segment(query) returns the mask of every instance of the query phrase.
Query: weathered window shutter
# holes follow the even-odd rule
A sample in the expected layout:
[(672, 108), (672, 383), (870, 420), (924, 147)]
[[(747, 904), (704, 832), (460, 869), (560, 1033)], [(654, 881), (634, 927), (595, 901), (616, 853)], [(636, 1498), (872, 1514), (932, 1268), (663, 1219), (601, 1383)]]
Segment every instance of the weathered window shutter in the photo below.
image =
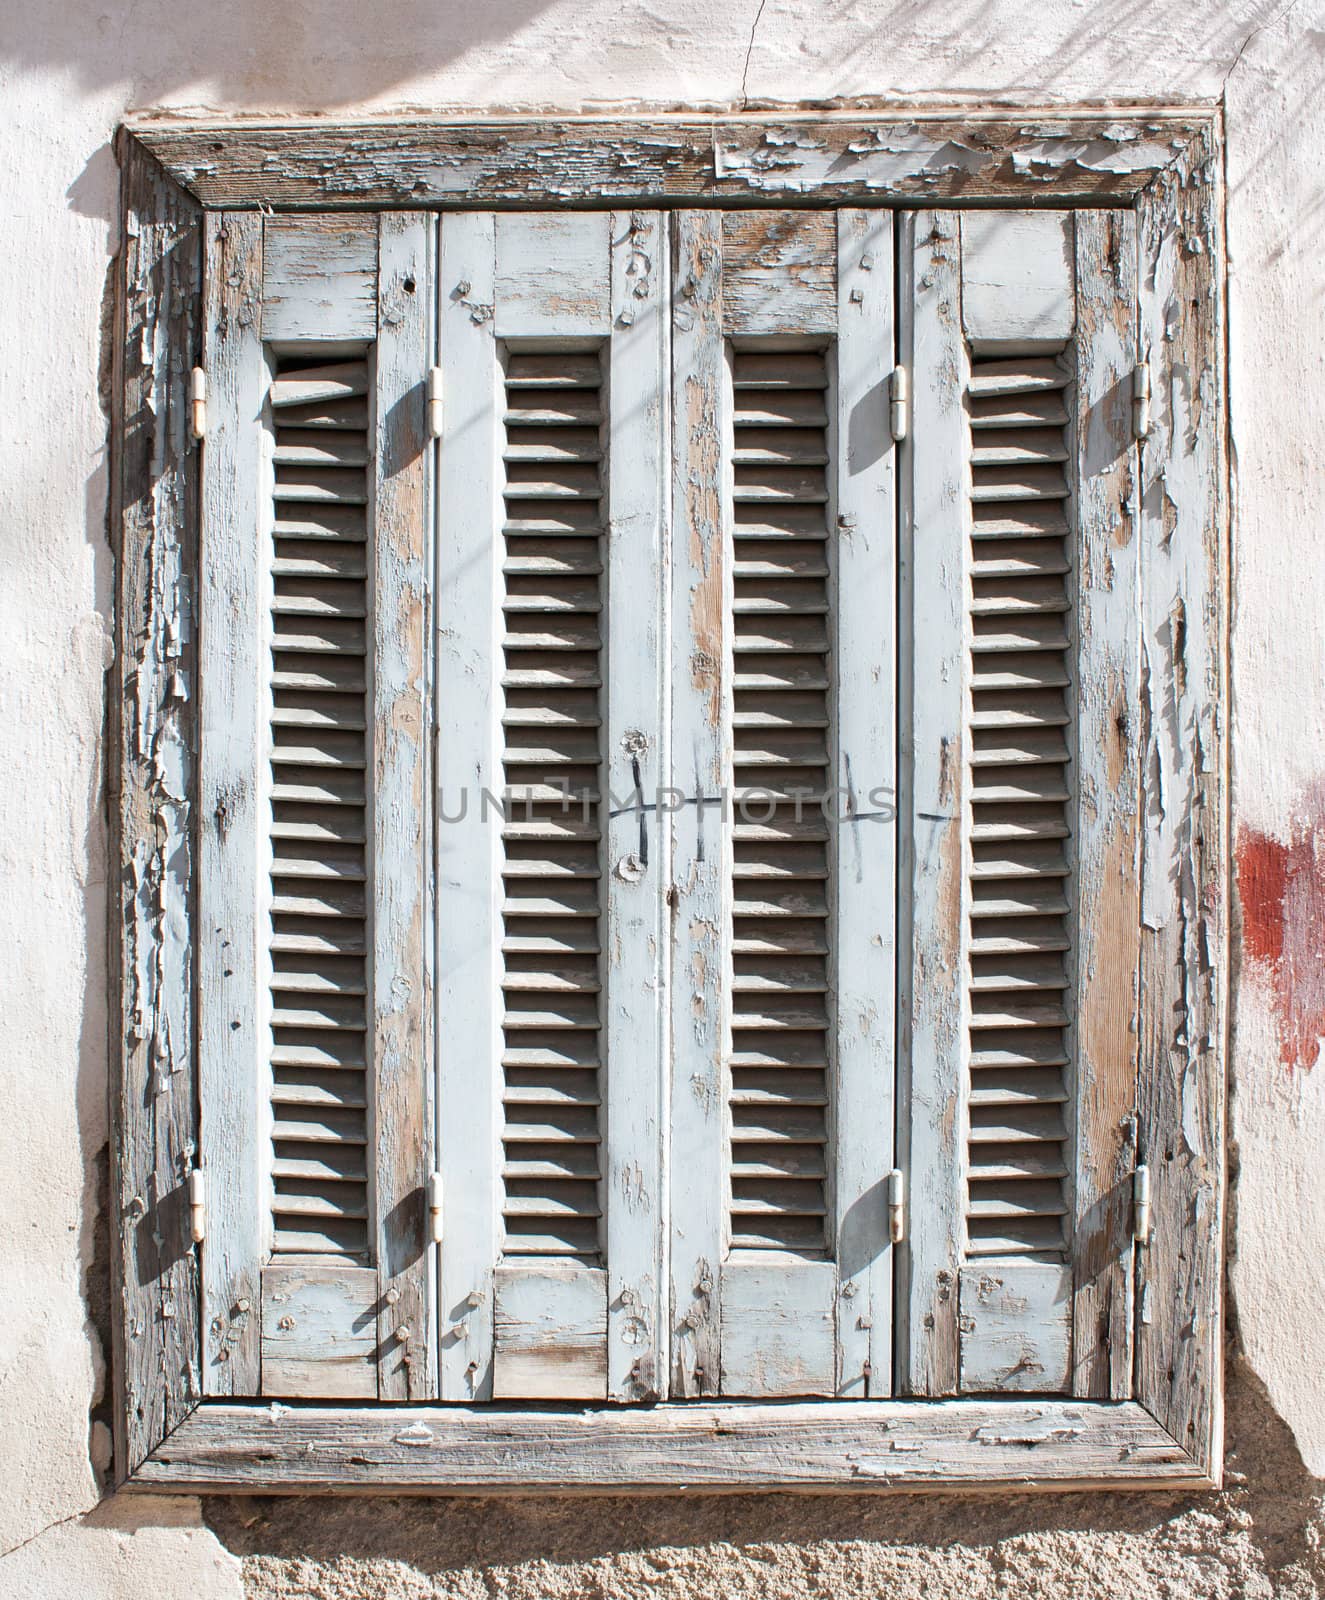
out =
[(684, 1396), (882, 1395), (891, 1391), (891, 1260), (886, 1207), (887, 1175), (893, 1163), (893, 987), (894, 507), (886, 383), (892, 366), (892, 220), (886, 212), (679, 213), (674, 219), (672, 697), (673, 785), (686, 798), (674, 817), (671, 1141), (672, 1394)]
[(439, 293), (444, 422), (439, 484), (439, 1151), (447, 1205), (440, 1275), (442, 1397), (645, 1400), (658, 1394), (661, 1278), (664, 857), (652, 805), (664, 774), (662, 567), (665, 494), (665, 251), (657, 214), (447, 215), (441, 222)]
[(205, 1185), (204, 1384), (207, 1394), (412, 1399), (435, 1392), (424, 1190), (430, 1163), (427, 1100), (425, 588), (426, 458), (424, 386), (430, 338), (431, 224), (421, 216), (282, 218), (220, 213), (208, 217), (204, 362), (208, 387), (202, 499), (202, 816), (199, 903), (201, 1162)]
[(1119, 1399), (1129, 1392), (1133, 1330), (1131, 1207), (1137, 1077), (1139, 584), (1132, 405), (1136, 280), (1134, 225), (1130, 213), (920, 213), (902, 223), (903, 346), (914, 380), (914, 420), (904, 501), (903, 559), (909, 573), (911, 770), (901, 940), (913, 952), (904, 1012), (911, 1042), (906, 1125), (913, 1233), (907, 1250), (907, 1387), (918, 1394), (1040, 1391)]

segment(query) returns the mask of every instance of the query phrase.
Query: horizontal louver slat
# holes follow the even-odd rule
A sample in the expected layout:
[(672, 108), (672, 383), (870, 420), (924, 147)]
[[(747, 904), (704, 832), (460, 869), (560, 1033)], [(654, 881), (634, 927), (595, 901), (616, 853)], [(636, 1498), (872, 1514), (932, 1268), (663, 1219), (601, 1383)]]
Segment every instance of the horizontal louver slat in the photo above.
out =
[(1067, 493), (1066, 376), (1058, 358), (1037, 356), (973, 360), (968, 389), (973, 525), (971, 553), (970, 846), (967, 858), (968, 943), (967, 1010), (969, 1031), (967, 1235), (969, 1255), (1060, 1257), (1067, 1245), (1064, 1230), (1068, 1146), (1066, 1070), (1071, 1013), (1069, 912), (1071, 908), (1068, 801), (1072, 789), (1067, 654), (1073, 582), (1062, 500)]
[(730, 1241), (734, 1248), (825, 1254), (827, 1209), (831, 842), (827, 819), (817, 802), (829, 782), (829, 569), (826, 555), (829, 439), (827, 428), (828, 363), (823, 351), (769, 352), (736, 349), (731, 353), (734, 402), (729, 442), (733, 491), (732, 718), (734, 827), (730, 943), (731, 1032), (729, 1066)]
[(602, 901), (599, 792), (602, 734), (603, 501), (605, 492), (601, 356), (597, 352), (523, 351), (506, 354), (505, 380), (502, 728), (507, 803), (503, 827), (503, 1213), (506, 1257), (554, 1256), (596, 1261), (600, 1251), (600, 956)]
[(369, 751), (367, 687), (367, 551), (370, 454), (367, 362), (280, 358), (271, 388), (275, 517), (272, 559), (271, 839), (272, 1213), (274, 1254), (279, 1258), (312, 1254), (366, 1261), (369, 1255), (368, 1108), (370, 874), (365, 832)]

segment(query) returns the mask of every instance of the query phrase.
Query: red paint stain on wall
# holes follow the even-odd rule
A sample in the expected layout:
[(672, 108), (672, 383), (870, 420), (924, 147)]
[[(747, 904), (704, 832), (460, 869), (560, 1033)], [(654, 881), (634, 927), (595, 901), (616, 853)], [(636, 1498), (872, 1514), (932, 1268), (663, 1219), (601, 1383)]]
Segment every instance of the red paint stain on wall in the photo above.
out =
[(1288, 842), (1248, 829), (1239, 830), (1236, 856), (1244, 952), (1268, 974), (1274, 996), (1281, 1058), (1287, 1066), (1309, 1069), (1316, 1063), (1325, 1029), (1325, 790), (1312, 807), (1314, 817), (1296, 819)]

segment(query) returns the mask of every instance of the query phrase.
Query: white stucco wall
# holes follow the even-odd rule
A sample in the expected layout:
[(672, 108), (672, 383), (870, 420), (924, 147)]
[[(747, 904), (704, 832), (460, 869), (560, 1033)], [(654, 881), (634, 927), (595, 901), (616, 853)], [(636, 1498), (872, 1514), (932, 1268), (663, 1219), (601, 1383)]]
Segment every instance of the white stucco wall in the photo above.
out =
[[(1319, 529), (1325, 413), (1325, 274), (1325, 0), (1209, 4), (1183, 0), (825, 0), (663, 0), (403, 0), (377, 7), (340, 0), (142, 0), (114, 5), (8, 0), (0, 11), (0, 800), (0, 1021), (8, 1102), (0, 1136), (0, 1530), (0, 1593), (18, 1596), (237, 1595), (240, 1568), (190, 1502), (113, 1501), (93, 1514), (107, 1440), (91, 1420), (105, 1364), (87, 1309), (105, 1264), (89, 1200), (105, 1138), (105, 836), (99, 789), (111, 561), (104, 534), (105, 430), (97, 383), (107, 266), (114, 248), (117, 174), (107, 141), (126, 110), (154, 107), (342, 113), (389, 109), (739, 102), (742, 95), (788, 101), (860, 94), (952, 100), (1227, 96), (1231, 409), (1235, 455), (1233, 734), (1235, 829), (1247, 859), (1276, 862), (1293, 892), (1257, 905), (1255, 947), (1235, 978), (1233, 1312), (1247, 1358), (1313, 1471), (1325, 1475), (1325, 1163), (1321, 1160), (1325, 1065), (1312, 1067), (1323, 983), (1325, 822), (1325, 563)], [(702, 1567), (673, 1594), (709, 1593)], [(785, 1592), (826, 1593), (811, 1572)]]

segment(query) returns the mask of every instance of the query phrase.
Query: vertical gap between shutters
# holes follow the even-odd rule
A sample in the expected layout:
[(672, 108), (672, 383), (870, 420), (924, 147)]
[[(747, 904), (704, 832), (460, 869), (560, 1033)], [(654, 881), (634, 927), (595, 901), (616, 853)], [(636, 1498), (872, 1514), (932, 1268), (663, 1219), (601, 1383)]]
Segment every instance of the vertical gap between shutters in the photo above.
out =
[(1066, 355), (1040, 350), (1028, 355), (972, 356), (968, 392), (972, 492), (970, 881), (969, 1082), (967, 1256), (1063, 1259), (1066, 1249), (1069, 1130), (1065, 1122), (1071, 1017), (1069, 800), (1073, 783), (1069, 742), (1070, 626), (1074, 580), (1070, 552), (1066, 390), (1070, 381)]
[(371, 868), (367, 841), (370, 704), (368, 534), (370, 446), (370, 352), (303, 348), (299, 354), (276, 354), (269, 399), (274, 464), (271, 593), (271, 879), (270, 934), (273, 1254), (278, 1259), (317, 1258), (364, 1264), (371, 1260), (371, 1193), (366, 1159), (371, 1143), (369, 1033)]
[(731, 1247), (823, 1258), (828, 1250), (830, 1109), (832, 1068), (831, 828), (832, 752), (828, 455), (831, 354), (827, 349), (780, 349), (756, 344), (732, 347), (733, 591), (733, 816), (731, 962), (729, 1225)]
[(602, 1253), (602, 850), (604, 683), (603, 607), (605, 503), (603, 362), (599, 348), (505, 350), (504, 673), (502, 681), (505, 776), (503, 955), (504, 977), (504, 1255), (572, 1258), (597, 1264)]

